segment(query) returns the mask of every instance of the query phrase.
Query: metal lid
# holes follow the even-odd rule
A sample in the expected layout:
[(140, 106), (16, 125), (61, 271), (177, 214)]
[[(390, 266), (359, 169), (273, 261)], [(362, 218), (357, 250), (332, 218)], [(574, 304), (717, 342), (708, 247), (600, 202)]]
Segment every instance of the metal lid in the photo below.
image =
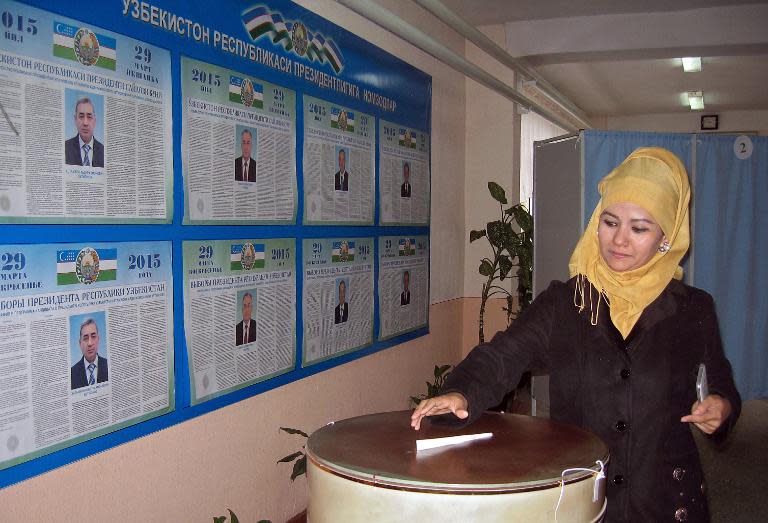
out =
[[(498, 493), (549, 488), (559, 485), (562, 470), (577, 467), (597, 470), (596, 460), (608, 461), (608, 448), (594, 433), (578, 427), (540, 418), (512, 414), (484, 413), (473, 425), (456, 430), (425, 421), (418, 433), (410, 427), (410, 411), (399, 411), (355, 417), (330, 424), (317, 430), (310, 436), (306, 448), (309, 459), (318, 466), (332, 473), (357, 481), (393, 488), (461, 493), (494, 492)], [(416, 439), (434, 438), (483, 433), (492, 432), (492, 438), (416, 453)], [(566, 483), (591, 477), (591, 473), (582, 471), (566, 475)]]

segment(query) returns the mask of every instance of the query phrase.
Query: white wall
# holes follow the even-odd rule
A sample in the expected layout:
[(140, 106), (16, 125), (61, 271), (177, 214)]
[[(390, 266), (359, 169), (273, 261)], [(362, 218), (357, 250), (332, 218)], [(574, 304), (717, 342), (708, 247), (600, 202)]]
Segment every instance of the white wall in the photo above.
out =
[[(466, 78), (466, 153), (464, 206), (466, 210), (466, 224), (463, 236), (465, 254), (463, 295), (468, 298), (481, 296), (482, 285), (486, 278), (477, 273), (481, 259), (491, 253), (489, 245), (484, 238), (469, 244), (469, 234), (471, 230), (485, 228), (486, 223), (500, 218), (499, 205), (490, 196), (487, 186), (488, 181), (495, 181), (505, 188), (509, 202), (516, 203), (519, 192), (519, 180), (514, 152), (519, 139), (519, 118), (515, 113), (515, 103), (471, 79)], [(467, 42), (466, 57), (469, 61), (478, 65), (511, 86), (515, 86), (515, 73), (500, 64), (480, 50), (473, 44)], [(500, 47), (505, 48), (505, 32), (503, 24), (479, 28)]]
[[(622, 116), (598, 118), (593, 119), (596, 128), (611, 130), (634, 131), (673, 132), (693, 133), (700, 132), (700, 117), (705, 114), (714, 114), (706, 111), (695, 112)], [(719, 113), (719, 127), (718, 132), (757, 132), (762, 135), (768, 135), (768, 110), (759, 111), (725, 111)]]

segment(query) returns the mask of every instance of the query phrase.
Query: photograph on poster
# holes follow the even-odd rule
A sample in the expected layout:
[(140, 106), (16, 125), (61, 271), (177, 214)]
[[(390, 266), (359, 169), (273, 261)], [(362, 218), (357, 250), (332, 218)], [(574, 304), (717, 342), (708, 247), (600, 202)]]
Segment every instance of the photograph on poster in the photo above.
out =
[(342, 191), (347, 192), (349, 189), (349, 179), (350, 175), (347, 167), (348, 165), (346, 160), (349, 154), (345, 148), (341, 147), (336, 147), (336, 154), (338, 170), (336, 172), (334, 176), (334, 187), (336, 191)]
[(400, 295), (400, 306), (410, 305), (410, 271), (405, 270), (407, 271), (403, 271), (402, 278), (402, 291)]
[(103, 311), (86, 314), (74, 315), (70, 317), (71, 360), (71, 389), (74, 390), (99, 383), (103, 383), (109, 380), (107, 349), (107, 334)]
[(253, 312), (254, 308), (253, 304), (256, 293), (255, 289), (244, 290), (237, 293), (237, 303), (240, 304), (239, 310), (240, 316), (240, 320), (237, 324), (235, 329), (236, 339), (236, 345), (238, 346), (250, 343), (256, 341), (257, 329), (256, 321), (253, 317)]
[(349, 303), (347, 302), (347, 298), (349, 291), (349, 284), (347, 279), (343, 278), (338, 278), (336, 281), (337, 294), (336, 292), (336, 305), (334, 313), (334, 322), (336, 325), (346, 323), (349, 317)]
[(64, 142), (65, 163), (69, 165), (104, 168), (104, 149), (103, 126), (104, 100), (102, 95), (65, 88), (65, 133), (69, 138)]
[(235, 180), (245, 182), (256, 182), (256, 162), (254, 158), (255, 152), (252, 147), (255, 142), (256, 131), (248, 127), (237, 125), (235, 142), (239, 154), (235, 161)]

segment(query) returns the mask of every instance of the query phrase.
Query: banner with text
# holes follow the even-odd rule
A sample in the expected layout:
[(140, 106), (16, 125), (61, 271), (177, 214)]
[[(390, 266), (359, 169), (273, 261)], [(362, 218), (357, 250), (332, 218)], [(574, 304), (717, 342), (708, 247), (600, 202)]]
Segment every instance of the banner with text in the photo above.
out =
[(303, 247), (303, 365), (308, 365), (370, 345), (373, 341), (374, 301), (374, 269), (373, 238), (337, 238), (333, 239), (304, 239)]
[(378, 292), (379, 298), (379, 339), (382, 340), (420, 328), (428, 326), (429, 290), (429, 236), (390, 236), (380, 237), (378, 254), (379, 262)]
[(245, 239), (235, 240), (183, 241), (185, 335), (190, 371), (191, 402), (195, 404), (292, 370), (295, 366), (296, 354), (295, 328), (296, 324), (295, 239)]
[(195, 224), (216, 223), (283, 224), (295, 223), (296, 201), (296, 185), (295, 92), (245, 74), (182, 57), (182, 84), (184, 104), (183, 147), (185, 191), (185, 223)]
[(430, 212), (430, 140), (428, 134), (379, 119), (380, 202), (380, 224), (385, 225), (428, 225)]
[(2, 17), (4, 36), (0, 59), (0, 175), (0, 223), (168, 223), (172, 216), (172, 138), (170, 53), (152, 45), (14, 2), (4, 1)]
[(171, 411), (173, 407), (173, 326), (171, 242), (143, 242), (137, 243), (49, 244), (45, 245), (0, 245), (0, 422), (0, 470), (33, 458)]
[(374, 217), (375, 177), (375, 120), (372, 116), (308, 96), (304, 96), (303, 174), (304, 178), (304, 221), (308, 224), (341, 224), (372, 225)]

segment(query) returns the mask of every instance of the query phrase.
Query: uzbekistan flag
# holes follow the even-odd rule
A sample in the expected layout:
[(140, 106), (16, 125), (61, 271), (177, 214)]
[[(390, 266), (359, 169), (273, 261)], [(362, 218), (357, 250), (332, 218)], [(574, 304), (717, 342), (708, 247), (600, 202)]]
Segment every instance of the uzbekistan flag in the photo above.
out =
[[(411, 238), (409, 239), (400, 239), (398, 247), (399, 249), (398, 256), (409, 256), (415, 254), (415, 239)], [(408, 242), (408, 247), (406, 250), (406, 242)]]
[(322, 51), (324, 47), (325, 41), (322, 35), (318, 34), (314, 35), (308, 33), (308, 41), (307, 56), (312, 60), (316, 60), (320, 62), (320, 63), (324, 63), (324, 57)]
[(252, 39), (256, 40), (269, 32), (274, 28), (274, 24), (272, 16), (266, 7), (257, 7), (243, 14), (242, 19), (245, 26)]
[(288, 51), (292, 45), (291, 40), (291, 36), (289, 30), (280, 14), (273, 14), (272, 16), (274, 29), (274, 33), (272, 37), (273, 43), (280, 43), (280, 41), (284, 39), (288, 42), (283, 44)]
[[(242, 259), (242, 253), (244, 244), (231, 244), (230, 265), (230, 270), (237, 271), (244, 270)], [(265, 264), (265, 244), (252, 244), (254, 251), (254, 260), (251, 268), (264, 268)]]
[[(229, 84), (229, 101), (236, 103), (243, 104), (241, 93), (242, 93), (242, 86), (244, 79), (231, 74)], [(251, 82), (253, 89), (253, 101), (252, 106), (258, 108), (263, 108), (263, 85), (255, 82)]]
[[(333, 107), (331, 109), (331, 127), (338, 129), (340, 128), (339, 123), (339, 116), (342, 111), (339, 108)], [(350, 111), (345, 111), (346, 113), (347, 121), (346, 128), (342, 129), (350, 132), (354, 132), (354, 113)]]
[[(67, 24), (62, 22), (54, 21), (53, 52), (54, 56), (74, 61), (80, 63), (75, 51), (75, 37), (81, 28)], [(98, 48), (98, 58), (94, 65), (100, 67), (114, 71), (116, 70), (116, 39), (97, 33), (93, 33), (88, 30), (83, 28), (83, 30), (89, 32), (95, 37)], [(81, 46), (86, 42), (91, 42), (86, 38), (81, 39)]]
[[(399, 145), (404, 146), (408, 148), (416, 148), (416, 140), (415, 133), (411, 132), (407, 132), (406, 129), (401, 128), (399, 132)], [(408, 138), (408, 143), (406, 143), (406, 138)]]
[(323, 52), (328, 59), (335, 72), (338, 73), (340, 72), (343, 66), (343, 57), (340, 51), (337, 47), (332, 40), (328, 40), (324, 43)]
[[(57, 250), (57, 285), (64, 285), (77, 284), (81, 283), (77, 276), (76, 267), (80, 250)], [(108, 281), (117, 279), (117, 249), (102, 249), (94, 250), (98, 257), (99, 271), (97, 277), (98, 281)]]
[[(355, 252), (355, 241), (349, 241), (347, 242), (334, 242), (333, 245), (332, 258), (332, 262), (353, 261)], [(347, 253), (345, 257), (342, 255), (343, 251), (342, 244), (347, 244)]]

